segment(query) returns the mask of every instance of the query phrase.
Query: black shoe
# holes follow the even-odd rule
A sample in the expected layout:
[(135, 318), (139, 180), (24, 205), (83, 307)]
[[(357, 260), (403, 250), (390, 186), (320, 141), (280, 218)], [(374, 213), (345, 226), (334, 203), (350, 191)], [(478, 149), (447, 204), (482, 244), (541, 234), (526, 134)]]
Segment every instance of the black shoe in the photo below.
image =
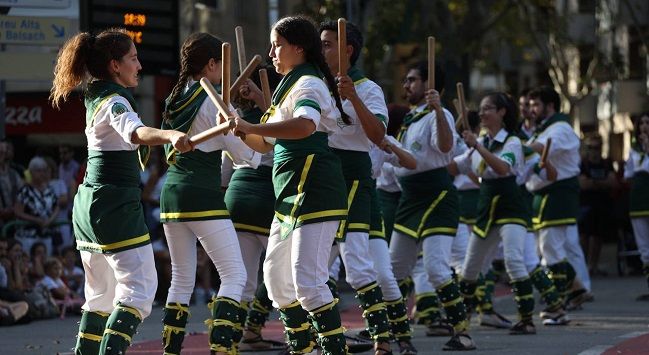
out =
[(373, 349), (374, 345), (373, 341), (369, 341), (359, 338), (351, 336), (345, 335), (346, 344), (348, 348), (348, 353), (355, 353), (364, 352)]
[(520, 321), (510, 328), (509, 334), (512, 335), (527, 335), (536, 334), (536, 330), (534, 325), (532, 321), (530, 320), (522, 320)]
[(446, 351), (462, 351), (475, 350), (476, 347), (471, 337), (467, 334), (456, 334), (444, 345), (443, 350)]
[(362, 329), (364, 330), (359, 331), (356, 336), (357, 338), (372, 342), (373, 342), (373, 339), (371, 335), (367, 329)]
[(400, 355), (417, 355), (417, 350), (414, 346), (409, 340), (398, 341), (398, 343)]
[(441, 336), (452, 336), (454, 332), (453, 326), (443, 320), (439, 320), (428, 324), (426, 332), (426, 336), (434, 337)]

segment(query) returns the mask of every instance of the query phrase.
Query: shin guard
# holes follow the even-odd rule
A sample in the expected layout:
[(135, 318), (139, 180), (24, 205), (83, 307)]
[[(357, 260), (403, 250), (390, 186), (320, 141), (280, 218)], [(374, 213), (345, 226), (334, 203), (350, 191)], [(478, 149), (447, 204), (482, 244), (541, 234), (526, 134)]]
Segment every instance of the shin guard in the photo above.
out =
[(428, 293), (417, 294), (415, 298), (416, 300), (416, 310), (415, 317), (417, 324), (421, 324), (428, 325), (434, 322), (438, 321), (442, 319), (441, 308), (440, 310), (441, 305), (438, 297), (435, 292), (426, 292)]
[(187, 304), (173, 303), (169, 303), (164, 307), (163, 328), (162, 337), (164, 355), (176, 355), (180, 354), (185, 334), (185, 326), (190, 315), (189, 311), (189, 307)]
[(406, 305), (404, 300), (401, 298), (393, 301), (385, 301), (387, 313), (391, 331), (397, 341), (406, 341), (412, 339), (412, 331), (409, 322)]
[(338, 300), (336, 299), (330, 303), (311, 311), (309, 316), (315, 329), (318, 334), (318, 341), (324, 355), (340, 355), (347, 354), (347, 347), (340, 316), (337, 305)]
[(356, 290), (358, 299), (363, 309), (363, 316), (366, 322), (366, 326), (371, 336), (375, 342), (389, 342), (390, 336), (390, 331), (386, 307), (383, 298), (382, 292), (376, 281)]
[(84, 311), (80, 321), (77, 342), (74, 351), (74, 355), (94, 355), (98, 354), (107, 321), (110, 314), (101, 312), (94, 312)]
[(208, 306), (211, 312), (211, 319), (204, 321), (208, 327), (210, 350), (214, 352), (236, 353), (237, 340), (236, 339), (237, 333), (242, 331), (242, 325), (245, 315), (241, 310), (240, 303), (227, 297), (218, 297), (214, 296)]
[(530, 277), (531, 281), (534, 286), (539, 292), (542, 298), (546, 304), (549, 309), (554, 309), (561, 305), (561, 299), (554, 284), (550, 279), (544, 269), (539, 265), (530, 273)]
[[(457, 284), (456, 284), (452, 278), (437, 288), (437, 293), (444, 308), (447, 317), (447, 321), (452, 325), (456, 333), (461, 332), (467, 329), (469, 324), (467, 320), (467, 315), (464, 303)], [(473, 288), (473, 293), (475, 293), (475, 288)]]
[(517, 307), (519, 319), (521, 321), (531, 321), (533, 315), (534, 307), (533, 287), (532, 282), (529, 277), (524, 279), (511, 282)]
[(137, 309), (124, 305), (118, 304), (107, 320), (106, 326), (100, 347), (99, 354), (125, 354), (127, 349), (132, 342), (132, 336), (136, 333), (137, 327), (142, 321), (141, 315)]
[(308, 312), (302, 308), (299, 302), (295, 301), (288, 306), (279, 310), (280, 314), (280, 319), (284, 324), (287, 343), (289, 345), (291, 354), (304, 354), (312, 352), (315, 345), (311, 331), (311, 324), (308, 317)]

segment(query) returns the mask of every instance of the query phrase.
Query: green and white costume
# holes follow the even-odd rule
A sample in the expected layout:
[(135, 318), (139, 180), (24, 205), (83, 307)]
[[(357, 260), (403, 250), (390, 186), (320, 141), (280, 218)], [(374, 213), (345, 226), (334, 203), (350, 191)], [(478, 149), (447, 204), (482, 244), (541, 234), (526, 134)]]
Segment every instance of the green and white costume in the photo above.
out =
[(646, 278), (649, 287), (649, 185), (649, 158), (647, 158), (647, 153), (642, 150), (640, 146), (636, 145), (631, 151), (625, 166), (625, 178), (632, 179), (632, 189), (630, 195), (630, 215), (636, 241), (643, 265), (643, 273)]

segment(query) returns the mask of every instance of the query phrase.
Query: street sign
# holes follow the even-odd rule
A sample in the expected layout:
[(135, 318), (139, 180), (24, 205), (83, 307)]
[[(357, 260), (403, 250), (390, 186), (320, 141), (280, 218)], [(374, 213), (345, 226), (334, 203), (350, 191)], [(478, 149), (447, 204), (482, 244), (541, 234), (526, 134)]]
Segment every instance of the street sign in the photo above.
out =
[(16, 7), (39, 8), (68, 8), (70, 5), (70, 0), (0, 0), (0, 7)]
[(113, 27), (125, 28), (135, 43), (144, 74), (165, 75), (175, 76), (178, 70), (179, 18), (179, 0), (142, 0), (138, 1), (128, 0), (87, 0), (81, 2), (81, 30), (97, 33), (105, 29)]
[(84, 118), (85, 112), (84, 104), (81, 95), (75, 92), (69, 97), (67, 101), (62, 103), (59, 109), (54, 109), (48, 99), (50, 93), (44, 92), (42, 93), (11, 93), (7, 94), (6, 110), (5, 109), (6, 121), (6, 131), (8, 135), (50, 134), (67, 133), (83, 133), (85, 126), (85, 122)]
[(53, 70), (56, 60), (57, 53), (27, 53), (3, 52), (0, 56), (0, 80), (42, 80), (51, 81), (53, 78)]
[(61, 44), (69, 37), (71, 30), (71, 22), (68, 18), (42, 17), (10, 16), (0, 16), (0, 43), (5, 44), (51, 45), (57, 45)]

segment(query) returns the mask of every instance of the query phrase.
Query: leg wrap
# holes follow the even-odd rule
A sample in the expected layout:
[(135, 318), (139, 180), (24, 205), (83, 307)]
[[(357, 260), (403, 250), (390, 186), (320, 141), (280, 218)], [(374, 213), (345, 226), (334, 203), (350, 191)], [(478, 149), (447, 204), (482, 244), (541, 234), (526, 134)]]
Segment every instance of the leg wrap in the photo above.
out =
[(561, 303), (561, 299), (554, 284), (550, 279), (547, 274), (539, 264), (530, 274), (530, 279), (534, 286), (539, 292), (541, 296), (547, 305), (548, 309), (554, 309), (558, 307)]
[[(437, 288), (437, 293), (444, 308), (448, 322), (452, 325), (456, 332), (460, 332), (468, 329), (469, 322), (468, 324), (465, 307), (458, 286), (452, 278)], [(472, 292), (475, 293), (475, 287)]]
[(185, 328), (189, 315), (189, 307), (187, 304), (169, 303), (164, 307), (163, 327), (162, 338), (164, 355), (180, 354), (185, 334)]
[(414, 287), (413, 278), (409, 276), (404, 279), (400, 280), (397, 280), (398, 286), (401, 292), (403, 298), (407, 300)]
[(339, 294), (337, 290), (337, 281), (334, 279), (330, 277), (327, 281), (326, 283), (330, 290), (332, 294), (335, 299), (339, 298)]
[(407, 308), (404, 300), (402, 298), (392, 301), (385, 301), (391, 332), (398, 341), (402, 341), (411, 340), (412, 334), (407, 313)]
[(476, 309), (477, 303), (478, 305), (478, 300), (476, 295), (478, 284), (476, 281), (461, 280), (459, 285), (460, 291), (462, 295), (466, 311), (471, 312)]
[(566, 294), (568, 290), (567, 285), (567, 275), (568, 271), (567, 269), (568, 265), (569, 265), (567, 261), (563, 261), (552, 265), (548, 265), (549, 273), (550, 278), (554, 284), (561, 299), (565, 299)]
[(442, 319), (441, 308), (440, 310), (441, 305), (438, 298), (437, 294), (433, 292), (429, 292), (416, 295), (416, 312), (415, 317), (417, 320), (417, 324), (422, 324), (427, 325), (433, 322), (438, 321)]
[(225, 297), (213, 297), (211, 302), (207, 305), (210, 310), (212, 318), (205, 321), (210, 335), (209, 338), (210, 350), (216, 352), (236, 353), (237, 340), (235, 339), (237, 331), (242, 331), (243, 317), (246, 317), (241, 310), (240, 303), (229, 298)]
[[(476, 292), (475, 296), (476, 296), (477, 311), (482, 314), (483, 313), (488, 313), (493, 311), (493, 305), (492, 298), (493, 290), (495, 285), (493, 281), (488, 281), (481, 273), (477, 282)], [(487, 282), (491, 283), (489, 288)]]
[(341, 320), (337, 305), (338, 300), (336, 298), (334, 301), (310, 312), (310, 318), (314, 327), (318, 334), (318, 341), (324, 355), (338, 355), (347, 354), (347, 347), (344, 335), (344, 329), (341, 324)]
[(566, 299), (572, 289), (574, 281), (576, 277), (576, 271), (570, 263), (566, 261), (566, 291), (564, 295), (564, 299)]
[(109, 313), (84, 311), (80, 321), (78, 337), (74, 351), (75, 355), (94, 355), (99, 353), (99, 350)]
[(264, 283), (260, 283), (256, 291), (255, 297), (250, 305), (250, 309), (248, 313), (245, 326), (259, 334), (268, 319), (269, 315), (273, 308), (272, 303), (268, 296), (267, 290)]
[(111, 314), (108, 319), (100, 347), (100, 354), (125, 354), (128, 347), (132, 342), (132, 336), (135, 334), (137, 327), (141, 322), (141, 317), (139, 311), (131, 307), (122, 305), (118, 305)]
[(284, 323), (286, 339), (292, 354), (305, 354), (313, 351), (315, 344), (311, 331), (311, 325), (308, 318), (308, 312), (302, 308), (298, 301), (295, 301), (287, 307), (279, 310), (280, 312), (280, 319)]
[(515, 295), (514, 298), (517, 304), (517, 308), (520, 321), (531, 321), (533, 315), (534, 307), (533, 286), (529, 277), (524, 279), (515, 281), (512, 282), (512, 287)]
[(363, 287), (362, 287), (357, 290), (357, 296), (363, 310), (363, 317), (365, 318), (367, 329), (375, 342), (389, 342), (390, 334), (389, 335), (390, 330), (386, 308), (381, 290), (377, 282), (373, 282)]
[(247, 316), (249, 308), (249, 303), (247, 302), (243, 303), (242, 301), (238, 310), (238, 315), (234, 334), (233, 339), (234, 345), (238, 347), (238, 345), (241, 340), (243, 336), (243, 329), (244, 329)]

